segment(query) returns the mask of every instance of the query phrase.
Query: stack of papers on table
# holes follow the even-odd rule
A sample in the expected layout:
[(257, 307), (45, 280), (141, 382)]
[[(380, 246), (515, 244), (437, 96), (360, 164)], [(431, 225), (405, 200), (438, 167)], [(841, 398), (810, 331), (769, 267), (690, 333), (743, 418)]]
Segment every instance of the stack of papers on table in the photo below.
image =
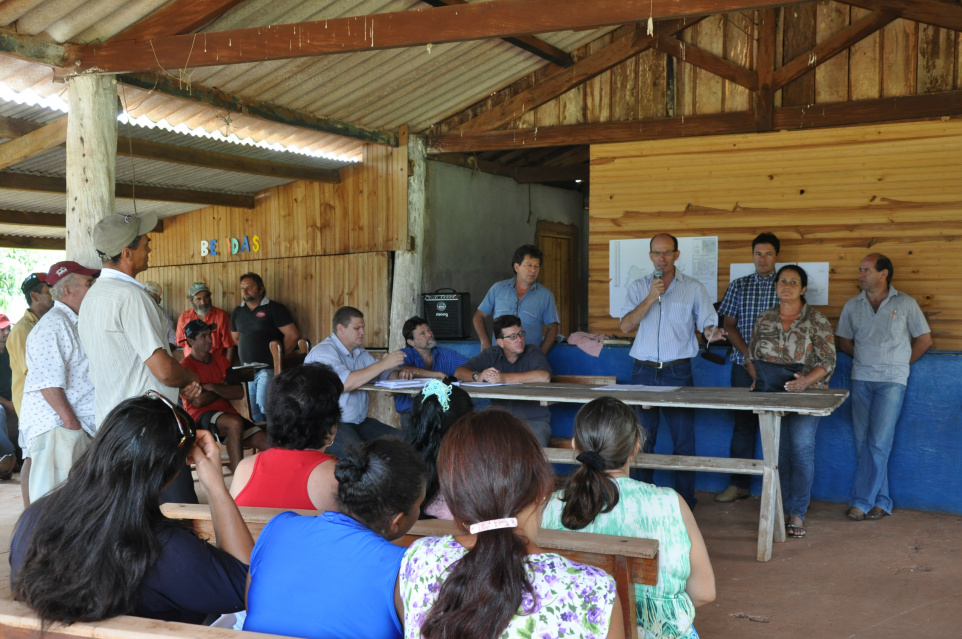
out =
[(388, 380), (376, 381), (375, 386), (393, 389), (418, 388), (422, 387), (430, 380), (425, 378), (418, 378), (420, 379), (402, 380)]
[(657, 392), (664, 392), (676, 390), (680, 388), (680, 386), (658, 386), (632, 385), (616, 384), (614, 385), (610, 385), (592, 388), (592, 390), (605, 391), (634, 391)]
[(520, 385), (520, 382), (514, 382), (510, 383), (506, 382), (498, 383), (494, 383), (471, 381), (473, 382), (454, 382), (454, 385), (465, 387), (490, 387), (512, 385)]

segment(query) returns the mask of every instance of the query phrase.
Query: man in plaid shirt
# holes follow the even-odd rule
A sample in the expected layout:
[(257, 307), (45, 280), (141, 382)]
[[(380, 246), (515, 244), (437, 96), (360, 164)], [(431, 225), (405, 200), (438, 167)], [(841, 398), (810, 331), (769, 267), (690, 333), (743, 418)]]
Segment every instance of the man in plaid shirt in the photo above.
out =
[[(751, 387), (752, 379), (744, 366), (744, 359), (751, 337), (753, 327), (760, 313), (778, 305), (775, 284), (776, 261), (780, 250), (780, 242), (773, 233), (761, 233), (752, 242), (754, 273), (734, 280), (729, 287), (718, 311), (724, 318), (724, 327), (733, 346), (731, 380), (732, 387)], [(729, 457), (736, 458), (753, 458), (758, 420), (757, 415), (749, 411), (737, 410), (734, 414), (734, 426)], [(733, 474), (728, 489), (715, 496), (715, 502), (726, 503), (749, 497), (749, 475)]]

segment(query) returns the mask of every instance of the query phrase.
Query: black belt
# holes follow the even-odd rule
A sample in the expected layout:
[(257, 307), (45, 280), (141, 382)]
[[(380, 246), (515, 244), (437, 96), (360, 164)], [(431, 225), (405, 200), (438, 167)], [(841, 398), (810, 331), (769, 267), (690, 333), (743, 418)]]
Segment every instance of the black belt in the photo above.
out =
[(690, 358), (677, 359), (677, 360), (661, 362), (649, 361), (636, 360), (640, 365), (651, 368), (662, 369), (667, 366), (672, 366), (684, 363), (690, 363)]

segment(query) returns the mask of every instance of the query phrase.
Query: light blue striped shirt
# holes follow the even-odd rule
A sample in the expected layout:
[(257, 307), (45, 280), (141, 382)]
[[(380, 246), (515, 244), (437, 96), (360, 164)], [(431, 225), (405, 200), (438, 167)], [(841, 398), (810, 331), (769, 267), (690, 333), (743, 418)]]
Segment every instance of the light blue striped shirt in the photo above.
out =
[[(676, 270), (674, 279), (662, 296), (662, 301), (654, 303), (639, 324), (630, 354), (634, 359), (644, 361), (671, 361), (695, 356), (699, 350), (695, 330), (702, 331), (709, 326), (717, 326), (718, 318), (706, 289), (699, 281)], [(648, 295), (653, 279), (652, 274), (631, 283), (628, 288), (626, 301), (621, 313), (622, 318), (636, 308)]]

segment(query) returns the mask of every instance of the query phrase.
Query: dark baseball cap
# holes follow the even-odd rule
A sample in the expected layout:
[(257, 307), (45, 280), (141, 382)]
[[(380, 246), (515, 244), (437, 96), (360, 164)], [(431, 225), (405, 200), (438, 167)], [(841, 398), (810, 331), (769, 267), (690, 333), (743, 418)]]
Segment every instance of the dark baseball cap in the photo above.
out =
[(187, 323), (185, 327), (185, 339), (192, 339), (197, 335), (206, 330), (213, 330), (217, 328), (217, 323), (209, 324), (198, 318)]
[(38, 272), (36, 273), (32, 273), (25, 278), (21, 285), (21, 291), (26, 294), (33, 290), (37, 285), (39, 283), (47, 284), (47, 273)]

